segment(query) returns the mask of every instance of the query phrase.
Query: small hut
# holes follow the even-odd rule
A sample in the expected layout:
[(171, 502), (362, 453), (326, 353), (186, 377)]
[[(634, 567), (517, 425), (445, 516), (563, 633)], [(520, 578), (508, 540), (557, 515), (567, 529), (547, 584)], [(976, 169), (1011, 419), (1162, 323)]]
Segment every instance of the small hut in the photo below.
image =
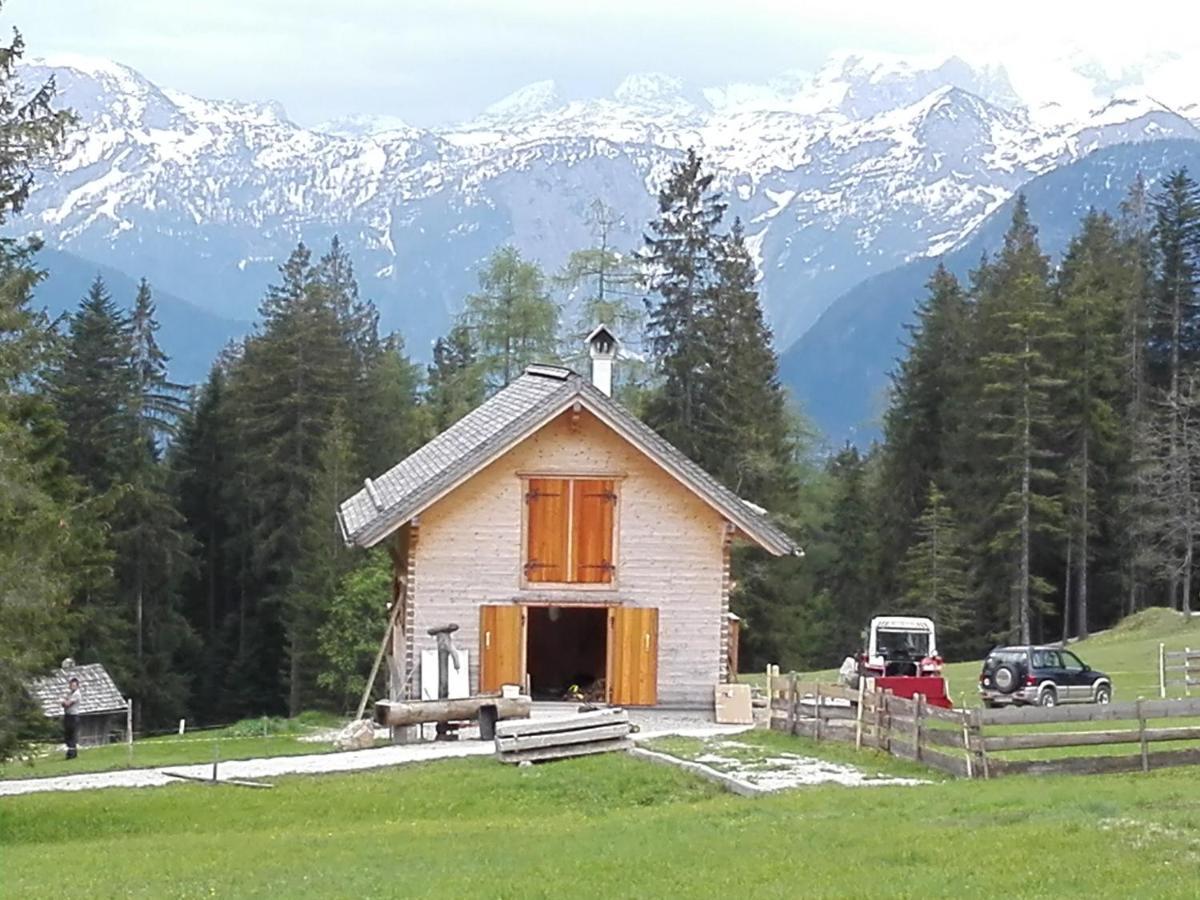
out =
[(69, 658), (64, 660), (62, 666), (46, 676), (32, 680), (26, 687), (47, 718), (61, 719), (63, 715), (61, 701), (68, 691), (69, 678), (78, 678), (81, 692), (79, 716), (78, 745), (83, 746), (101, 745), (108, 742), (112, 733), (123, 731), (125, 726), (126, 702), (112, 678), (100, 663), (77, 665)]

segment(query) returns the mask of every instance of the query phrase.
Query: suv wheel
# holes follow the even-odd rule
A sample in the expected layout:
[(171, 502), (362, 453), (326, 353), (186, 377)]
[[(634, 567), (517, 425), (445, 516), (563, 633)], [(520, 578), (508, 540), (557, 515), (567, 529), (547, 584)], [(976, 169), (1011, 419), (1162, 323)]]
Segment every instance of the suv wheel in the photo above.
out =
[(1053, 707), (1057, 706), (1057, 690), (1053, 687), (1046, 687), (1039, 696), (1038, 702), (1040, 706), (1047, 707)]
[(995, 669), (992, 675), (993, 681), (996, 687), (1001, 693), (1008, 694), (1012, 693), (1018, 687), (1019, 681), (1017, 669), (1012, 664), (1004, 664)]
[(1095, 702), (1099, 704), (1110, 704), (1112, 695), (1111, 687), (1107, 685), (1102, 685), (1096, 689), (1095, 698)]

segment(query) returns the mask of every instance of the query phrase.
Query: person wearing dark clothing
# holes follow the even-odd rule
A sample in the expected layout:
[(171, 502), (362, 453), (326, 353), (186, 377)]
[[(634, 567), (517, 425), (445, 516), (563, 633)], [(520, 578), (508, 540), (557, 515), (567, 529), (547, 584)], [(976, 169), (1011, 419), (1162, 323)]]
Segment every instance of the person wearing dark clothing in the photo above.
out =
[(77, 758), (77, 748), (78, 721), (81, 704), (81, 693), (78, 679), (73, 677), (69, 681), (69, 688), (68, 692), (61, 701), (63, 707), (64, 741), (66, 748), (66, 759)]

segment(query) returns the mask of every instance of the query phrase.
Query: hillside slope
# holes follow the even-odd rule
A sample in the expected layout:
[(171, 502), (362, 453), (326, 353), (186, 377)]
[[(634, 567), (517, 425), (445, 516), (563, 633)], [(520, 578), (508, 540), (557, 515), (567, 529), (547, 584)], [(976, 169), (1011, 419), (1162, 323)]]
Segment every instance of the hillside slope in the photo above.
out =
[[(878, 436), (889, 382), (888, 374), (903, 351), (904, 327), (925, 291), (924, 285), (939, 261), (960, 277), (965, 277), (985, 253), (995, 253), (1011, 220), (1012, 198), (988, 217), (966, 241), (940, 258), (923, 257), (861, 283), (836, 300), (809, 331), (781, 356), (781, 376), (806, 413), (822, 428), (834, 446), (848, 439), (863, 445)], [(1141, 173), (1151, 189), (1163, 175), (1182, 166), (1200, 173), (1200, 140), (1169, 140), (1107, 148), (1034, 179), (1023, 187), (1044, 250), (1055, 257), (1065, 249), (1089, 207), (1115, 214), (1136, 176)]]

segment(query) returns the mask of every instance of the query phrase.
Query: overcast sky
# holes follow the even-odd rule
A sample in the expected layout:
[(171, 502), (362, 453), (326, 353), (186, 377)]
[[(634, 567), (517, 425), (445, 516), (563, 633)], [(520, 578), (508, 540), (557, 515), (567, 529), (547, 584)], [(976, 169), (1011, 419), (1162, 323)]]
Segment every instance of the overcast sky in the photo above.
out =
[(280, 101), (302, 125), (362, 112), (397, 115), (416, 125), (440, 124), (470, 118), (488, 104), (529, 82), (553, 77), (568, 96), (605, 95), (631, 71), (665, 71), (700, 86), (764, 79), (787, 69), (814, 69), (834, 50), (855, 49), (901, 53), (979, 52), (1000, 46), (1031, 54), (1069, 38), (1117, 67), (1152, 51), (1181, 51), (1173, 43), (1200, 32), (1200, 13), (1191, 4), (1153, 0), (1117, 3), (1008, 0), (988, 3), (934, 0), (604, 0), (434, 0), (6, 0), (2, 20), (23, 30), (31, 57), (67, 52), (112, 58), (135, 68), (157, 83), (201, 96)]

